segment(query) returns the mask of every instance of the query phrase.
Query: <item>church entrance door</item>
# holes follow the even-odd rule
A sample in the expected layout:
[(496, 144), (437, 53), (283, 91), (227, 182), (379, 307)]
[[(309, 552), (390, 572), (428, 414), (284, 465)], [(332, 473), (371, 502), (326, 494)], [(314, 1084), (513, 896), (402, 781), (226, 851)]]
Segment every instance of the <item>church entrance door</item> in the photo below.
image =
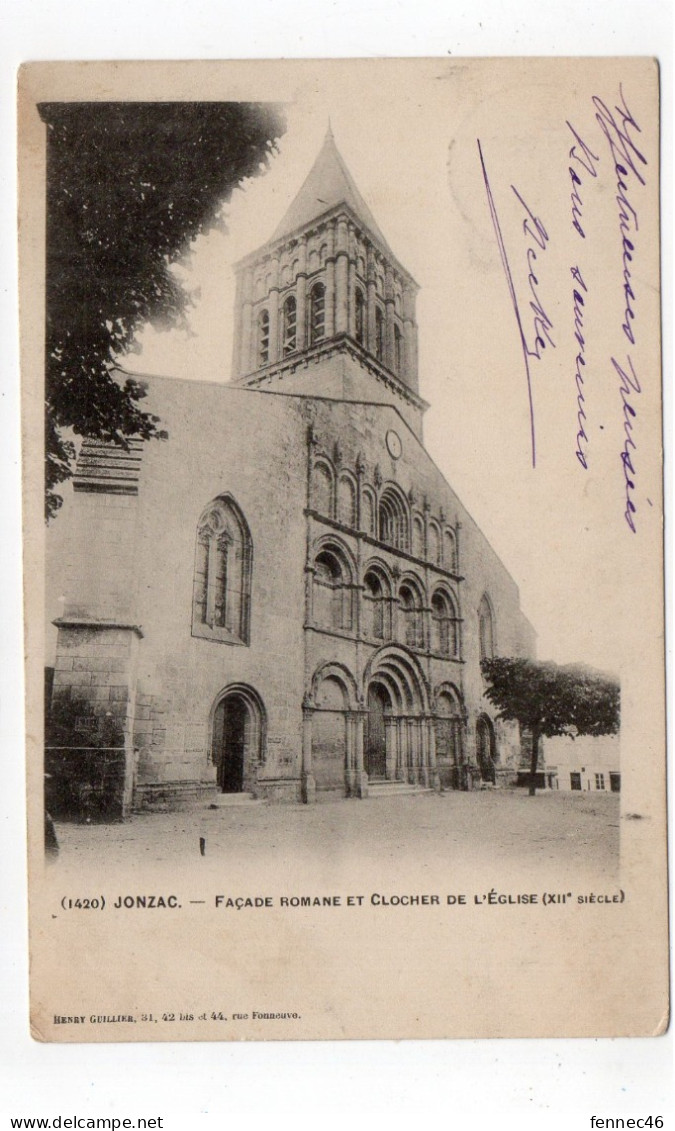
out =
[(391, 705), (389, 697), (384, 687), (378, 684), (372, 684), (368, 691), (368, 710), (365, 747), (365, 768), (370, 780), (386, 778), (386, 745), (385, 712)]
[(478, 719), (476, 725), (476, 746), (477, 760), (482, 780), (494, 784), (496, 780), (495, 767), (495, 757), (496, 753), (494, 732), (492, 724), (488, 718), (484, 716)]
[(217, 710), (223, 717), (216, 721), (216, 733), (220, 732), (219, 748), (216, 752), (217, 760), (217, 777), (219, 789), (225, 793), (242, 792), (244, 782), (244, 766), (248, 724), (248, 709), (244, 700), (239, 694), (233, 694), (222, 701)]

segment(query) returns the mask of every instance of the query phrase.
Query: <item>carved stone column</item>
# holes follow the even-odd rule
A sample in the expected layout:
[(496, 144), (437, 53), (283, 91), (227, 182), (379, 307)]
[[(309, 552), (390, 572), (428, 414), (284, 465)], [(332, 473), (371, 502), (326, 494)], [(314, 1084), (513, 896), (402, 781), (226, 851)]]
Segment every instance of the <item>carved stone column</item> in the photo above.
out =
[(376, 354), (376, 268), (374, 252), (369, 246), (367, 258), (367, 296), (366, 301), (367, 307), (366, 316), (366, 347), (371, 354)]
[(355, 743), (355, 796), (362, 798), (366, 798), (368, 794), (368, 777), (364, 768), (364, 733), (366, 714), (365, 710), (361, 709), (356, 716)]
[(325, 330), (326, 338), (331, 338), (335, 335), (336, 313), (335, 249), (335, 225), (332, 221), (327, 228), (327, 254), (325, 272), (325, 285), (326, 289), (325, 302)]
[(280, 353), (279, 318), (279, 259), (277, 253), (272, 257), (271, 268), (272, 281), (268, 298), (269, 320), (269, 361), (273, 364), (279, 359)]
[(413, 784), (420, 784), (422, 773), (422, 720), (418, 718), (409, 719), (411, 754), (411, 775), (410, 779)]
[(303, 235), (298, 244), (298, 256), (299, 264), (296, 285), (296, 298), (297, 308), (296, 312), (297, 324), (297, 350), (301, 352), (307, 347), (307, 305), (306, 292), (307, 288), (306, 269), (306, 239)]
[(415, 756), (414, 737), (413, 720), (409, 717), (405, 719), (405, 737), (407, 753), (407, 768), (406, 779), (409, 784), (415, 784)]
[(302, 733), (302, 759), (301, 790), (302, 800), (305, 804), (314, 802), (316, 797), (316, 784), (312, 772), (312, 740), (313, 706), (310, 697), (304, 697), (302, 713), (303, 718)]
[(356, 769), (356, 713), (350, 710), (345, 716), (346, 738), (345, 779), (347, 796), (354, 796), (356, 791), (355, 787)]
[(440, 791), (440, 777), (437, 764), (436, 753), (436, 742), (435, 721), (432, 715), (428, 715), (425, 720), (428, 756), (429, 785), (436, 791)]
[(409, 286), (405, 286), (403, 293), (403, 328), (404, 350), (404, 371), (402, 375), (407, 383), (416, 391), (418, 387), (417, 368), (417, 330), (415, 320), (415, 299), (413, 289)]
[(386, 263), (385, 272), (385, 326), (384, 363), (388, 369), (395, 372), (394, 355), (394, 290), (393, 271), (390, 265)]
[(396, 719), (393, 717), (386, 717), (384, 721), (385, 729), (385, 778), (388, 780), (395, 780), (397, 769), (397, 736)]
[(340, 218), (337, 225), (336, 262), (335, 270), (336, 276), (335, 329), (336, 334), (348, 332), (348, 306), (349, 302), (348, 273), (348, 231), (346, 219)]
[(403, 728), (404, 720), (400, 718), (394, 718), (395, 726), (393, 732), (393, 741), (395, 746), (396, 764), (396, 770), (395, 772), (396, 780), (403, 782), (407, 781), (407, 771)]
[(355, 307), (356, 285), (356, 265), (350, 257), (348, 272), (348, 332), (353, 339), (356, 335), (356, 314)]

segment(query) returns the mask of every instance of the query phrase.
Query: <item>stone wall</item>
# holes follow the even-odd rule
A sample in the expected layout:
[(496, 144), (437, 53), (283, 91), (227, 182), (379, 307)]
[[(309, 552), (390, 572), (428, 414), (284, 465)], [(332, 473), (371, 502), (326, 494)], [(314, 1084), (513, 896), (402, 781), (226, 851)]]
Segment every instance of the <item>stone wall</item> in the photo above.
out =
[(128, 626), (112, 626), (64, 619), (58, 623), (59, 630), (50, 710), (47, 715), (45, 769), (48, 776), (48, 803), (56, 807), (52, 815), (69, 816), (79, 819), (94, 818), (122, 818), (133, 801), (134, 753), (132, 733), (135, 704), (135, 674), (139, 637), (138, 629)]
[[(154, 378), (149, 381), (148, 409), (158, 413), (170, 440), (146, 444), (138, 464), (137, 496), (89, 490), (76, 491), (67, 517), (71, 527), (64, 607), (56, 659), (55, 690), (83, 695), (97, 712), (110, 710), (124, 723), (125, 771), (121, 811), (128, 809), (132, 792), (138, 805), (171, 805), (210, 794), (216, 787), (216, 753), (212, 748), (212, 715), (220, 698), (235, 686), (260, 700), (259, 743), (245, 781), (257, 795), (293, 799), (301, 796), (304, 703), (315, 672), (323, 663), (340, 662), (352, 674), (358, 697), (366, 695), (365, 671), (377, 647), (358, 633), (358, 617), (348, 634), (318, 633), (307, 627), (307, 589), (313, 541), (330, 529), (340, 534), (362, 569), (369, 553), (379, 555), (393, 569), (413, 570), (429, 593), (440, 579), (456, 597), (461, 621), (461, 652), (458, 658), (433, 656), (425, 645), (415, 654), (430, 701), (444, 683), (456, 688), (465, 707), (464, 749), (467, 761), (475, 763), (477, 717), (493, 711), (485, 699), (479, 665), (478, 606), (487, 592), (494, 611), (495, 652), (506, 656), (533, 653), (533, 632), (520, 612), (517, 587), (411, 430), (393, 407), (273, 393), (222, 385)], [(308, 496), (309, 461), (315, 451), (325, 451), (343, 468), (360, 470), (364, 481), (397, 484), (413, 509), (427, 507), (429, 515), (457, 531), (458, 561), (454, 570), (387, 549), (373, 536), (369, 542), (314, 516)], [(193, 594), (198, 522), (209, 502), (227, 496), (235, 502), (249, 527), (252, 550), (250, 636), (248, 644), (193, 633)], [(505, 783), (520, 754), (517, 728), (496, 724), (499, 781)], [(355, 602), (362, 603), (362, 576), (356, 577)], [(396, 432), (401, 450), (392, 456), (391, 434)]]

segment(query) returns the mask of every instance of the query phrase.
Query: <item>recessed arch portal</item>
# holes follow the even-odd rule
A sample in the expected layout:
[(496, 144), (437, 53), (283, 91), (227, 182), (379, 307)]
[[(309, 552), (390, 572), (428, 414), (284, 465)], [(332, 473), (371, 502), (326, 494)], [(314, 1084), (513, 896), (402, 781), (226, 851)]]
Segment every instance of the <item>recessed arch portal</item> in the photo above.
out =
[(356, 703), (356, 686), (350, 672), (342, 665), (335, 663), (323, 664), (315, 673), (311, 685), (312, 716), (311, 761), (315, 787), (318, 792), (337, 791), (344, 792), (347, 784), (350, 754), (349, 716)]
[(257, 692), (250, 686), (238, 683), (229, 685), (217, 697), (211, 712), (210, 727), (211, 740), (210, 751), (211, 760), (216, 766), (218, 788), (225, 793), (251, 791), (255, 784), (258, 768), (264, 759), (266, 728), (266, 715), (262, 700)]
[(365, 757), (365, 770), (370, 780), (386, 779), (387, 775), (386, 740), (386, 732), (385, 715), (391, 713), (392, 704), (390, 694), (385, 683), (377, 680), (372, 681), (368, 688), (366, 730), (364, 751)]
[(369, 778), (396, 780), (429, 785), (435, 774), (432, 752), (431, 718), (428, 689), (424, 675), (415, 657), (399, 646), (387, 644), (372, 656), (364, 673), (364, 697), (367, 710), (364, 740), (364, 768)]
[(482, 780), (494, 784), (496, 780), (495, 765), (498, 759), (494, 726), (491, 719), (484, 714), (479, 716), (476, 722), (476, 757)]
[(464, 764), (464, 734), (466, 714), (461, 694), (453, 684), (445, 682), (438, 686), (434, 695), (434, 718), (437, 765), (441, 787), (461, 788), (462, 782), (461, 768)]

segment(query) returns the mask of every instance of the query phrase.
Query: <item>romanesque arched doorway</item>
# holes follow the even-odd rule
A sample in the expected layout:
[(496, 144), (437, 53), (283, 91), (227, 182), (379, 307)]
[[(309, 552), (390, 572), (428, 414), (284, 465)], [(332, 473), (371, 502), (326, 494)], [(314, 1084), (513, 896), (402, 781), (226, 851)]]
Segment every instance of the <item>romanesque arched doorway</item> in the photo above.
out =
[(464, 763), (463, 749), (464, 713), (460, 693), (452, 684), (444, 683), (435, 691), (434, 718), (436, 749), (436, 761), (441, 786), (447, 788), (462, 788), (463, 784), (462, 768)]
[(312, 767), (317, 791), (345, 790), (347, 762), (347, 713), (348, 703), (346, 690), (341, 680), (333, 674), (329, 674), (318, 682), (315, 693), (315, 708), (313, 716), (312, 743)]
[(385, 687), (381, 683), (374, 682), (368, 687), (367, 710), (364, 749), (364, 767), (370, 781), (386, 779), (387, 775), (386, 740), (385, 713), (391, 713), (391, 698)]
[(363, 681), (366, 710), (364, 741), (364, 769), (369, 780), (394, 780), (429, 785), (435, 778), (434, 749), (428, 687), (423, 673), (415, 656), (399, 645), (386, 645), (373, 654), (366, 668)]
[(264, 726), (264, 709), (261, 700), (254, 690), (244, 685), (232, 685), (220, 694), (213, 709), (211, 731), (211, 758), (216, 767), (216, 778), (219, 790), (225, 793), (234, 793), (252, 790), (255, 784), (258, 767), (263, 758)]
[(495, 784), (496, 779), (495, 767), (496, 757), (496, 745), (494, 727), (488, 716), (482, 715), (476, 721), (476, 758), (482, 781)]

